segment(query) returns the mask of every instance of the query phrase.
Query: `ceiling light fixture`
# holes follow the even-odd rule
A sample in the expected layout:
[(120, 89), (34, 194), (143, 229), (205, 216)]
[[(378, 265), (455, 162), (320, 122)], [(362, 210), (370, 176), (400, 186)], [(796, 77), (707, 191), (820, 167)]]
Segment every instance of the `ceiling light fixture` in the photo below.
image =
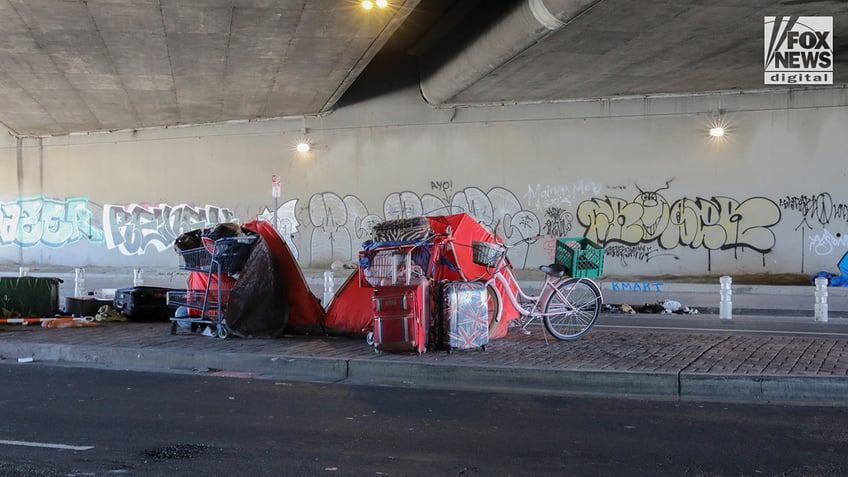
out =
[(712, 138), (719, 139), (724, 138), (728, 130), (728, 122), (724, 110), (720, 109), (713, 111), (711, 120), (709, 121), (708, 128), (709, 136)]
[(297, 141), (297, 143), (295, 146), (295, 150), (299, 153), (303, 154), (307, 153), (311, 151), (312, 147), (311, 141), (309, 135), (309, 128), (303, 127), (300, 131), (301, 134)]
[(369, 0), (365, 0), (361, 2), (361, 7), (366, 10), (372, 10), (376, 6), (381, 9), (385, 9), (388, 5), (388, 0), (379, 0), (373, 1)]

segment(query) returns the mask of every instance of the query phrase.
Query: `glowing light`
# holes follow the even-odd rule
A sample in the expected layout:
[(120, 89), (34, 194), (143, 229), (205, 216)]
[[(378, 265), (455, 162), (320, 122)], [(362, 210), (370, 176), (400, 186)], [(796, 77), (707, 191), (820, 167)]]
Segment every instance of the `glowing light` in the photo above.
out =
[(718, 127), (714, 127), (710, 128), (709, 132), (710, 136), (715, 137), (723, 137), (725, 133), (725, 129), (723, 127), (717, 126)]
[(309, 144), (305, 142), (302, 142), (297, 144), (296, 148), (297, 152), (302, 153), (306, 153), (310, 151), (310, 144)]
[(385, 9), (388, 5), (388, 0), (379, 0), (373, 1), (369, 0), (365, 0), (361, 2), (361, 7), (366, 10), (372, 10), (375, 6), (381, 9)]

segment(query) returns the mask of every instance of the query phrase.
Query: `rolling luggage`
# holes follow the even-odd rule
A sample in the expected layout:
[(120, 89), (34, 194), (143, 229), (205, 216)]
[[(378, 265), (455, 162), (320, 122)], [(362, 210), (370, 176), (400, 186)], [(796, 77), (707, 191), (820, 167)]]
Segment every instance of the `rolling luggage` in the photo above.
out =
[(438, 304), (439, 308), (438, 321), (435, 327), (438, 341), (435, 346), (450, 350), (479, 348), (484, 349), (488, 343), (488, 296), (485, 283), (477, 282), (448, 281), (440, 284)]
[(0, 307), (24, 317), (52, 317), (60, 312), (59, 300), (60, 296), (59, 289), (62, 280), (58, 278), (25, 276), (27, 277), (0, 277)]
[(131, 321), (168, 321), (173, 314), (176, 308), (167, 304), (167, 292), (176, 290), (168, 288), (147, 286), (138, 286), (134, 287), (117, 289), (113, 301), (113, 307)]
[(418, 280), (408, 285), (391, 286), (374, 288), (372, 302), (374, 321), (374, 345), (377, 352), (389, 351), (416, 352), (420, 354), (426, 352), (429, 324), (429, 298), (428, 291), (429, 285), (426, 280)]

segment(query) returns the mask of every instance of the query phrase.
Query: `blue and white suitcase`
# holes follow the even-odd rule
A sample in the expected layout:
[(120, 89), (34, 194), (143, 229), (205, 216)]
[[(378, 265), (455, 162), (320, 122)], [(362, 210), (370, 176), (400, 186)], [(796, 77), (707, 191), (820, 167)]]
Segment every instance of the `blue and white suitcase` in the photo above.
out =
[(441, 347), (449, 350), (460, 349), (485, 348), (488, 343), (488, 296), (484, 282), (464, 282), (456, 281), (443, 283), (441, 292), (440, 343)]

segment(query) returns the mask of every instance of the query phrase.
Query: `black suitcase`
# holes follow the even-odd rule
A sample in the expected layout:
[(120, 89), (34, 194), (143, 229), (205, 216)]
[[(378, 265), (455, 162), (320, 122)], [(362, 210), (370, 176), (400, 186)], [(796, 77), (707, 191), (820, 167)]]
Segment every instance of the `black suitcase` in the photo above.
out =
[(113, 307), (128, 319), (132, 321), (169, 321), (177, 307), (167, 305), (167, 292), (178, 290), (169, 288), (146, 286), (138, 286), (134, 287), (117, 289), (113, 301)]

